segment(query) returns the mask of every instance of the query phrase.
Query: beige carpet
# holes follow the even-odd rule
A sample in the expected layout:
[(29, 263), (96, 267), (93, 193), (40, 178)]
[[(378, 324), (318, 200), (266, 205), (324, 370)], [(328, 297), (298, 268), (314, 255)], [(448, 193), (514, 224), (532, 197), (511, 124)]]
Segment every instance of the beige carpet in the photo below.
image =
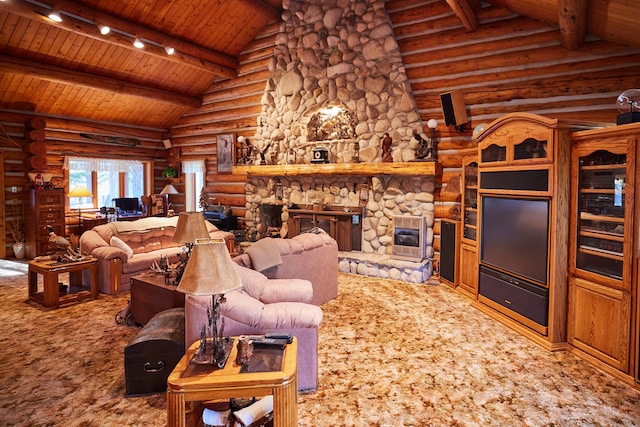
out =
[[(299, 396), (299, 426), (640, 426), (640, 393), (569, 354), (548, 352), (470, 307), (467, 299), (444, 286), (417, 285), (341, 274), (339, 298), (322, 306), (325, 314), (320, 334), (320, 388), (314, 393)], [(123, 348), (136, 333), (136, 328), (115, 324), (114, 315), (127, 304), (128, 294), (115, 297), (101, 295), (101, 299), (54, 310), (47, 310), (34, 303), (25, 302), (27, 295), (25, 266), (0, 260), (0, 361), (0, 426), (162, 426), (166, 424), (165, 395), (124, 398)]]

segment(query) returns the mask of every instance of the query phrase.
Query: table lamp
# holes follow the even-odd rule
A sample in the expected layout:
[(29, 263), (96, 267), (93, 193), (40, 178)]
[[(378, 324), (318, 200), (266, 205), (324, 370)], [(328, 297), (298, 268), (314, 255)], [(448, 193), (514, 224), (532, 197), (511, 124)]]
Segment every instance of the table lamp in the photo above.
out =
[(165, 211), (165, 215), (167, 214), (170, 208), (169, 197), (169, 195), (174, 194), (179, 194), (179, 193), (175, 187), (171, 184), (167, 184), (161, 191), (160, 194), (161, 195), (165, 198), (166, 203), (164, 203), (166, 212)]
[[(90, 192), (84, 184), (76, 184), (73, 188), (67, 195), (69, 198), (74, 197), (78, 197), (78, 203), (80, 203), (81, 199), (88, 197), (93, 197), (92, 193)], [(79, 205), (78, 210), (78, 232), (79, 236), (82, 232), (81, 213), (81, 208)]]
[(182, 264), (176, 271), (176, 275), (175, 284), (180, 283), (182, 275), (190, 257), (194, 243), (199, 239), (207, 239), (210, 237), (202, 212), (180, 212), (173, 238), (173, 242), (182, 244), (186, 246), (186, 251), (183, 258), (181, 258)]
[(202, 326), (200, 346), (191, 362), (198, 364), (215, 364), (220, 368), (224, 367), (232, 346), (232, 341), (227, 337), (223, 336), (224, 322), (220, 322), (221, 305), (225, 301), (224, 294), (237, 289), (241, 288), (242, 284), (226, 246), (224, 239), (198, 239), (193, 246), (193, 252), (178, 286), (177, 290), (184, 293), (199, 296), (211, 296), (211, 307), (207, 309), (208, 324)]

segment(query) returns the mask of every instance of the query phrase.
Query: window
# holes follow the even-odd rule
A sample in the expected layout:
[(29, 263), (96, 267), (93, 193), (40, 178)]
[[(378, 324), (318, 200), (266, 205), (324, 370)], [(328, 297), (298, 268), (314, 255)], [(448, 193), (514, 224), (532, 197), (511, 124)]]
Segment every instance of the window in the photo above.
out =
[(204, 180), (205, 164), (204, 160), (182, 161), (182, 168), (184, 176), (185, 188), (185, 207), (186, 211), (201, 211), (202, 209), (199, 203), (199, 199), (200, 193), (204, 187)]
[(107, 206), (113, 206), (113, 199), (121, 197), (139, 197), (145, 193), (144, 172), (144, 165), (142, 161), (73, 157), (65, 157), (65, 168), (69, 173), (69, 191), (77, 184), (84, 184), (93, 195), (93, 198), (70, 198), (69, 205), (70, 209), (85, 208), (95, 208)]

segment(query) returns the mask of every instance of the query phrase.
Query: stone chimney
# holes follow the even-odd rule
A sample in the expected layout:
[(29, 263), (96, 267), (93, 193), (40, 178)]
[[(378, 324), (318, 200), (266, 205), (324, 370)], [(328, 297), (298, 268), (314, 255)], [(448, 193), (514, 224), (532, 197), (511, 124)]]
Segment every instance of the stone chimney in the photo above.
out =
[[(383, 0), (356, 1), (344, 0), (325, 1), (319, 0), (284, 0), (281, 30), (276, 40), (275, 55), (269, 66), (272, 77), (268, 80), (262, 100), (262, 108), (254, 141), (259, 151), (265, 151), (266, 164), (310, 163), (312, 149), (320, 145), (329, 149), (329, 161), (333, 163), (347, 163), (352, 161), (355, 141), (359, 143), (359, 160), (363, 162), (379, 162), (382, 158), (381, 141), (385, 132), (392, 137), (392, 157), (394, 162), (404, 162), (414, 159), (415, 139), (411, 147), (413, 131), (422, 132), (423, 128), (401, 58), (400, 53)], [(355, 138), (320, 141), (310, 139), (307, 127), (312, 116), (322, 109), (330, 106), (339, 107), (355, 117)]]

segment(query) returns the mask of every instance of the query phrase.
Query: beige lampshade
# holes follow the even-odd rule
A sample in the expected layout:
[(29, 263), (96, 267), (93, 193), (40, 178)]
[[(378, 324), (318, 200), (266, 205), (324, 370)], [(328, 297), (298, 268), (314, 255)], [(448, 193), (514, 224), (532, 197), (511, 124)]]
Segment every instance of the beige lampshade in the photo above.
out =
[(224, 239), (210, 239), (205, 242), (195, 244), (191, 255), (179, 284), (177, 290), (184, 293), (200, 296), (209, 295), (220, 295), (240, 288), (242, 284), (226, 246)]
[(92, 197), (92, 194), (87, 188), (84, 184), (78, 184), (73, 187), (73, 189), (68, 193), (67, 197)]
[(179, 193), (175, 187), (171, 184), (167, 184), (162, 190), (160, 193), (162, 195), (175, 194), (179, 194)]
[(180, 212), (176, 226), (176, 230), (173, 237), (173, 241), (180, 244), (193, 243), (198, 239), (208, 239), (210, 236), (207, 229), (203, 214), (200, 212)]

